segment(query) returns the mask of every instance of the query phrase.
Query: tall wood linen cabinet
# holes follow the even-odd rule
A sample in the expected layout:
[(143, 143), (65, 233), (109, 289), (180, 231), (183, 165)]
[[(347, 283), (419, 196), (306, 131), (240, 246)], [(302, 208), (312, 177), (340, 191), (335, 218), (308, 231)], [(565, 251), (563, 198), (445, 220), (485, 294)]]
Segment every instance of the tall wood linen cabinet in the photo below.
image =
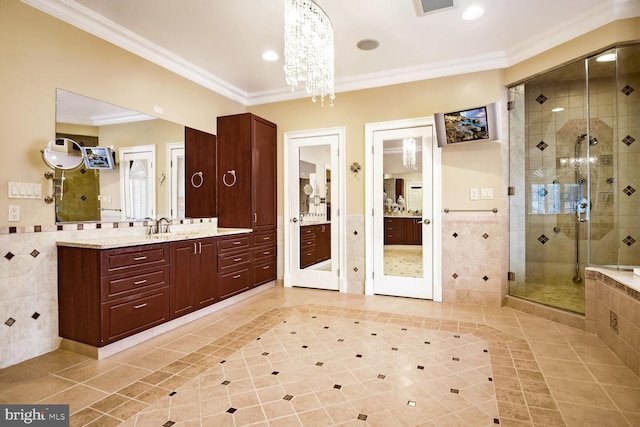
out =
[(276, 147), (277, 129), (275, 124), (250, 113), (217, 117), (218, 161), (218, 201), (217, 205), (218, 225), (225, 228), (252, 228), (255, 232), (264, 231), (272, 231), (276, 229)]
[[(225, 228), (249, 228), (253, 229), (248, 248), (250, 252), (251, 266), (248, 272), (248, 287), (253, 287), (276, 279), (276, 198), (277, 160), (276, 156), (277, 128), (275, 124), (250, 113), (217, 117), (218, 180), (218, 195), (217, 208), (218, 226)], [(218, 270), (218, 281), (225, 284), (226, 289), (234, 292), (245, 286), (242, 263), (237, 263), (224, 269), (225, 261), (220, 257), (242, 258), (243, 254), (241, 248), (223, 255), (223, 248), (219, 247)], [(233, 278), (235, 283), (228, 283)]]

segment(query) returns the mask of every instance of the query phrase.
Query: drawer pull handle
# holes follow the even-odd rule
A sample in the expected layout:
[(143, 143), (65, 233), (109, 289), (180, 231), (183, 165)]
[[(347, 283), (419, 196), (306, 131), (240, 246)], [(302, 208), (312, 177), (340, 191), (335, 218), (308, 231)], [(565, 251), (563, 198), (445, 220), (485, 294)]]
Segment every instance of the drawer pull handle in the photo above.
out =
[(270, 268), (270, 266), (263, 266), (263, 270), (266, 270)]
[(269, 255), (270, 253), (270, 251), (267, 251), (263, 252), (263, 255)]
[(238, 275), (233, 276), (233, 279), (237, 279), (241, 277), (242, 276), (238, 274)]
[(134, 260), (137, 261), (144, 260), (148, 258), (145, 256), (141, 256), (139, 257), (135, 257)]
[(134, 306), (134, 309), (139, 309), (144, 307), (148, 305), (147, 303), (144, 303), (136, 306)]
[(263, 237), (263, 240), (270, 240), (270, 237)]
[(233, 245), (239, 245), (242, 243), (239, 241), (235, 241), (237, 242), (233, 242)]
[(146, 278), (145, 280), (142, 280), (134, 282), (134, 285), (139, 285), (143, 284), (147, 282)]
[(242, 260), (242, 258), (236, 258), (235, 257), (234, 262), (238, 262)]

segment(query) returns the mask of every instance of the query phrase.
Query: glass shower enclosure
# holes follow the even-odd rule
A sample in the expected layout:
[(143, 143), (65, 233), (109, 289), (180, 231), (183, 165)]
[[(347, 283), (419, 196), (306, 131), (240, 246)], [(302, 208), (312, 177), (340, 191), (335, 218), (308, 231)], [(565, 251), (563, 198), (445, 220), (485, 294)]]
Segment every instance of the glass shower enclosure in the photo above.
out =
[(509, 89), (510, 149), (510, 295), (577, 313), (585, 313), (584, 284), (584, 270), (587, 265), (625, 270), (640, 265), (640, 44), (615, 47), (538, 76)]

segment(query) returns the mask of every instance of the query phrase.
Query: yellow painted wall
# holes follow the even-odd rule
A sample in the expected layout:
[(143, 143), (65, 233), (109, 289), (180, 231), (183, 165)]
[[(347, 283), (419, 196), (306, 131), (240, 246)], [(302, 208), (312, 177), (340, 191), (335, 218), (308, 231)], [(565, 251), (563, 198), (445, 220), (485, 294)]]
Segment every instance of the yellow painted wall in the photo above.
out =
[[(639, 19), (618, 21), (507, 70), (496, 70), (337, 94), (336, 106), (322, 108), (306, 99), (264, 105), (247, 108), (175, 74), (16, 0), (3, 0), (0, 4), (0, 75), (3, 93), (0, 103), (4, 126), (0, 126), (0, 138), (3, 154), (0, 158), (0, 225), (46, 225), (54, 222), (53, 206), (43, 202), (7, 199), (7, 181), (41, 182), (44, 190), (48, 184), (42, 174), (47, 171), (39, 152), (55, 134), (55, 89), (60, 88), (154, 116), (154, 105), (164, 108), (164, 119), (215, 134), (216, 116), (251, 111), (278, 124), (279, 188), (283, 188), (282, 160), (283, 156), (283, 132), (297, 130), (342, 126), (347, 128), (347, 165), (356, 162), (364, 164), (364, 123), (429, 116), (436, 112), (471, 107), (499, 100), (507, 84), (619, 41), (640, 39)], [(462, 191), (467, 184), (456, 179), (475, 173), (493, 186), (505, 173), (499, 144), (468, 144), (443, 151), (443, 174), (448, 185), (454, 186), (454, 191), (447, 191), (443, 203), (462, 203), (469, 195)], [(364, 210), (364, 173), (357, 178), (350, 174), (347, 180), (348, 214), (362, 214)], [(9, 204), (21, 205), (22, 222), (8, 224), (6, 214)], [(278, 213), (283, 214), (283, 194), (279, 191)]]

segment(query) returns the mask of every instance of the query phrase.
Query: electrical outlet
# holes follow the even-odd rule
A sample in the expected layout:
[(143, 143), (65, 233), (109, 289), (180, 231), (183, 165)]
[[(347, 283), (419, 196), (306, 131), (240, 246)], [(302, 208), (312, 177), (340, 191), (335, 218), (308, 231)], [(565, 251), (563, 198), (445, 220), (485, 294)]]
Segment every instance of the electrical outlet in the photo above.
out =
[(20, 221), (20, 206), (18, 205), (9, 205), (8, 220), (10, 222), (16, 222)]

